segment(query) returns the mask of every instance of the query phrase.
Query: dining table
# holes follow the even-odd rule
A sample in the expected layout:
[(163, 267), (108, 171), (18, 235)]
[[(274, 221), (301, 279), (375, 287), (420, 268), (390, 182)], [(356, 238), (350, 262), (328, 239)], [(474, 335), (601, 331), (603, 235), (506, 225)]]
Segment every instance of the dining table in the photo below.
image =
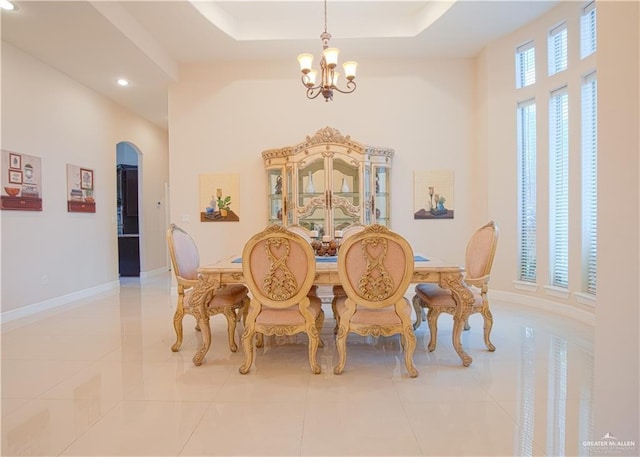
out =
[[(436, 283), (446, 289), (450, 290), (457, 306), (456, 311), (453, 315), (452, 343), (455, 350), (461, 359), (463, 366), (467, 367), (471, 365), (472, 359), (463, 349), (461, 341), (461, 335), (470, 314), (474, 299), (473, 293), (466, 285), (463, 280), (464, 268), (460, 265), (423, 255), (414, 255), (414, 265), (411, 283)], [(209, 315), (206, 310), (206, 306), (212, 298), (216, 291), (228, 284), (245, 284), (241, 256), (235, 255), (220, 260), (212, 264), (207, 264), (198, 268), (199, 281), (195, 287), (200, 289), (197, 294), (193, 293), (191, 306), (194, 317), (198, 320), (199, 327), (202, 333), (202, 342), (193, 358), (193, 363), (197, 366), (201, 365), (210, 347), (211, 341), (211, 332), (209, 324)], [(316, 268), (314, 285), (321, 286), (328, 286), (339, 285), (337, 256), (316, 257)], [(422, 314), (416, 310), (416, 324), (414, 328), (418, 326), (422, 319)]]

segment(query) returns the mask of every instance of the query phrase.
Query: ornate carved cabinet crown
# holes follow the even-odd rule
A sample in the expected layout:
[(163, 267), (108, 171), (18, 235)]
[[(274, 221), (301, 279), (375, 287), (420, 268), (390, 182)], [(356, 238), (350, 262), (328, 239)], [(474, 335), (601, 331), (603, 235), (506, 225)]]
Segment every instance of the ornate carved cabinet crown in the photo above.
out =
[(266, 150), (262, 152), (267, 175), (268, 223), (278, 223), (287, 226), (297, 224), (312, 230), (318, 230), (319, 235), (334, 235), (335, 230), (342, 230), (354, 224), (380, 224), (390, 227), (390, 174), (394, 149), (369, 146), (355, 141), (331, 127), (325, 127), (295, 146)]

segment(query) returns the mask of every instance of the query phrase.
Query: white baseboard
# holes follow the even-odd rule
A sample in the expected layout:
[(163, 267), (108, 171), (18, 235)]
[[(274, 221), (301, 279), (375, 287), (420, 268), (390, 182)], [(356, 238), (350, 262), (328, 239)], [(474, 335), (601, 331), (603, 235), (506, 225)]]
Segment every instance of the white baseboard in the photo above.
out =
[(119, 289), (120, 285), (119, 281), (114, 281), (97, 286), (72, 293), (29, 305), (16, 309), (0, 313), (0, 322), (4, 323), (32, 315), (70, 303), (74, 301), (90, 297), (102, 293)]
[(531, 307), (558, 314), (563, 316), (568, 317), (591, 326), (595, 326), (595, 314), (587, 311), (582, 310), (572, 306), (557, 302), (527, 295), (510, 292), (495, 290), (489, 290), (489, 300)]
[(140, 278), (142, 279), (160, 275), (164, 274), (171, 270), (167, 267), (166, 266), (153, 270), (142, 272), (140, 272)]

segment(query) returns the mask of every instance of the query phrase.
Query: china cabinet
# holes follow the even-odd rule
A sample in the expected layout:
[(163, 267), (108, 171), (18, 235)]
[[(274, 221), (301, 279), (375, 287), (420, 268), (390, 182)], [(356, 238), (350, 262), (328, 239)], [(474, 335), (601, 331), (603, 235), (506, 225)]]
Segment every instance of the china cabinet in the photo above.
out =
[(390, 227), (390, 172), (394, 149), (370, 146), (358, 142), (330, 127), (325, 127), (296, 145), (262, 151), (267, 178), (268, 223), (275, 223), (287, 226), (300, 225), (310, 230), (317, 230), (319, 236), (333, 234), (354, 224), (369, 224), (376, 223)]

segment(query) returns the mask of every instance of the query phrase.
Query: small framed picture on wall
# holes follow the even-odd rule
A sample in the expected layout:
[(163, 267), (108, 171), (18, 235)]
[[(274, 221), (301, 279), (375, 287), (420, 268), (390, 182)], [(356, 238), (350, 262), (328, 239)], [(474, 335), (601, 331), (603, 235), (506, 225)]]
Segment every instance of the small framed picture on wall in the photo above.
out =
[(93, 189), (93, 171), (88, 169), (82, 169), (80, 170), (81, 176), (81, 189), (87, 189), (85, 190)]
[(12, 153), (10, 153), (9, 156), (9, 168), (12, 169), (17, 170), (21, 170), (22, 168), (22, 159), (21, 155)]
[(9, 178), (9, 183), (14, 184), (22, 184), (23, 182), (23, 172), (21, 171), (9, 169), (9, 175), (8, 180)]

